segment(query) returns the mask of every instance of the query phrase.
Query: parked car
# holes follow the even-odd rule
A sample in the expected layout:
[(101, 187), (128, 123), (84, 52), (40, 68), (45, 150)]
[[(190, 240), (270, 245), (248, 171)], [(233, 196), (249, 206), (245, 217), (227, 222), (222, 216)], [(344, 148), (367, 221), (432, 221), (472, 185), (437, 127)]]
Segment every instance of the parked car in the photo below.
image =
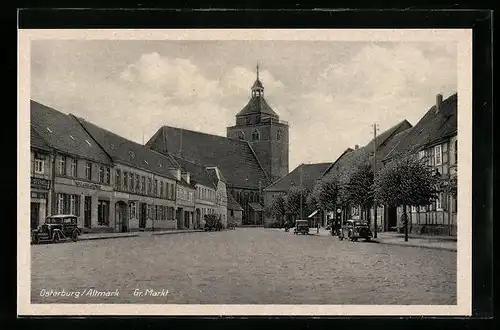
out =
[(68, 214), (69, 215), (53, 215), (46, 218), (43, 225), (32, 231), (31, 239), (33, 244), (37, 244), (43, 242), (50, 242), (57, 243), (64, 240), (78, 241), (78, 236), (82, 234), (82, 229), (78, 227), (77, 220), (77, 216)]
[(296, 220), (296, 226), (295, 224), (294, 234), (301, 234), (305, 235), (309, 234), (309, 225), (308, 220)]
[(347, 238), (352, 241), (356, 241), (359, 239), (364, 239), (368, 241), (373, 237), (372, 233), (367, 223), (367, 222), (359, 220), (347, 220), (345, 225), (342, 229), (342, 233), (341, 234), (342, 238)]

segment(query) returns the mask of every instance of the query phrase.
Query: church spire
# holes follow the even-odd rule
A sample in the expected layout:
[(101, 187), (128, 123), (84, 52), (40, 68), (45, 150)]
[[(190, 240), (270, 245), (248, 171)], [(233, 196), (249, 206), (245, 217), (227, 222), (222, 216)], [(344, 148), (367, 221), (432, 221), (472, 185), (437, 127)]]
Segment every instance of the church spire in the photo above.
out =
[(256, 70), (256, 80), (253, 85), (251, 89), (252, 91), (252, 97), (261, 96), (263, 96), (264, 90), (264, 88), (260, 80), (259, 79), (259, 64), (257, 61)]

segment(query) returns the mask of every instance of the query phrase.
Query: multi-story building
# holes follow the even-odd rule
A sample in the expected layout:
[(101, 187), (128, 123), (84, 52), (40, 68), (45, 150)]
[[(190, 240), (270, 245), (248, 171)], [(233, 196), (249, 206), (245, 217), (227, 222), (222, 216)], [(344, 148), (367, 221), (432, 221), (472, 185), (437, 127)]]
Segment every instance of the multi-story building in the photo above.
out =
[(30, 225), (31, 229), (36, 228), (42, 224), (45, 217), (51, 214), (51, 195), (49, 192), (51, 188), (52, 180), (52, 149), (45, 142), (32, 126), (31, 129), (30, 140), (31, 144), (30, 149), (31, 153), (30, 162), (31, 188), (31, 210)]
[(189, 224), (189, 228), (198, 229), (203, 228), (205, 221), (204, 219), (206, 215), (213, 214), (220, 215), (216, 201), (216, 186), (210, 177), (207, 169), (203, 166), (181, 158), (174, 155), (169, 156), (174, 160), (182, 171), (190, 173), (190, 183), (194, 185), (195, 191), (194, 197), (195, 213), (194, 217)]
[[(95, 143), (90, 135), (70, 116), (31, 100), (31, 126), (34, 131), (52, 150), (52, 155), (49, 159), (45, 153), (43, 164), (45, 174), (45, 168), (50, 168), (51, 182), (50, 205), (49, 209), (51, 214), (75, 214), (78, 218), (78, 224), (84, 228), (101, 227), (109, 228), (112, 220), (110, 216), (110, 204), (113, 197), (111, 177), (112, 162), (103, 150)], [(37, 156), (40, 160), (40, 154), (34, 155), (35, 171), (37, 164)], [(32, 188), (32, 192), (37, 192), (37, 188)], [(52, 164), (47, 167), (48, 160)]]
[(195, 200), (196, 184), (191, 181), (191, 176), (189, 172), (182, 171), (181, 169), (177, 168), (177, 177), (178, 181), (177, 186), (177, 228), (182, 229), (194, 229), (194, 224)]
[(228, 221), (228, 206), (227, 191), (226, 182), (220, 170), (216, 167), (208, 167), (207, 170), (209, 175), (211, 179), (214, 183), (216, 187), (216, 200), (217, 214), (220, 215), (221, 220), (224, 227), (227, 227)]
[[(436, 103), (404, 137), (386, 157), (385, 162), (389, 162), (395, 157), (402, 154), (409, 154), (422, 160), (445, 182), (450, 182), (456, 178), (458, 157), (457, 122), (457, 94), (455, 93), (443, 101), (443, 97), (440, 93), (436, 97)], [(427, 234), (433, 234), (456, 235), (457, 219), (457, 200), (455, 195), (442, 190), (437, 197), (430, 205), (420, 206), (409, 206), (408, 212), (411, 216), (410, 227), (412, 232)], [(398, 227), (402, 226), (400, 219), (403, 210), (400, 206), (396, 212)]]
[(172, 169), (173, 165), (170, 159), (143, 146), (97, 126), (81, 118), (72, 117), (92, 139), (93, 143), (102, 148), (113, 162), (112, 175), (109, 179), (107, 169), (98, 168), (99, 177), (104, 176), (106, 181), (109, 181), (113, 188), (112, 194), (107, 208), (111, 207), (111, 220), (109, 226), (115, 231), (170, 229), (177, 228), (176, 214), (176, 193), (179, 189), (176, 176)]

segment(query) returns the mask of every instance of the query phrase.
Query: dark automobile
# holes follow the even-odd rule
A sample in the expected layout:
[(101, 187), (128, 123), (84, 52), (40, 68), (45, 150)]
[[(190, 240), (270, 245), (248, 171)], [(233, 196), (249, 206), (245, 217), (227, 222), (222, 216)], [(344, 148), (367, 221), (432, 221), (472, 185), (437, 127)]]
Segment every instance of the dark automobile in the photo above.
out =
[(309, 225), (308, 220), (296, 220), (296, 225), (294, 230), (294, 234), (299, 234), (308, 235), (309, 233)]
[(74, 215), (54, 215), (46, 218), (44, 224), (40, 227), (32, 231), (32, 235), (31, 236), (33, 244), (37, 244), (43, 242), (50, 242), (57, 243), (63, 240), (68, 240), (77, 241), (79, 235), (81, 235), (82, 231), (78, 226), (77, 221), (77, 217)]
[(342, 238), (346, 237), (352, 241), (356, 241), (359, 239), (364, 239), (368, 241), (372, 239), (372, 233), (367, 223), (367, 222), (359, 220), (347, 220), (345, 226), (342, 230)]

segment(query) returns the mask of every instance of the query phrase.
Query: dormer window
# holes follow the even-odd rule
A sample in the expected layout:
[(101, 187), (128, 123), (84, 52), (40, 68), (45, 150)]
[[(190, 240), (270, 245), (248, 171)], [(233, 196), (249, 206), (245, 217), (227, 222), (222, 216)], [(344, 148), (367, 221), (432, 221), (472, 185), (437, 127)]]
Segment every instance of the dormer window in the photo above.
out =
[(46, 128), (49, 133), (53, 133), (53, 131), (48, 127), (46, 127)]
[(256, 128), (252, 133), (252, 141), (259, 141), (260, 139), (260, 134), (258, 130)]
[(144, 163), (149, 164), (146, 159), (145, 161), (144, 159)]
[(68, 136), (73, 140), (75, 140), (75, 138), (71, 135)]
[(85, 140), (89, 147), (91, 147), (91, 143), (87, 140)]

